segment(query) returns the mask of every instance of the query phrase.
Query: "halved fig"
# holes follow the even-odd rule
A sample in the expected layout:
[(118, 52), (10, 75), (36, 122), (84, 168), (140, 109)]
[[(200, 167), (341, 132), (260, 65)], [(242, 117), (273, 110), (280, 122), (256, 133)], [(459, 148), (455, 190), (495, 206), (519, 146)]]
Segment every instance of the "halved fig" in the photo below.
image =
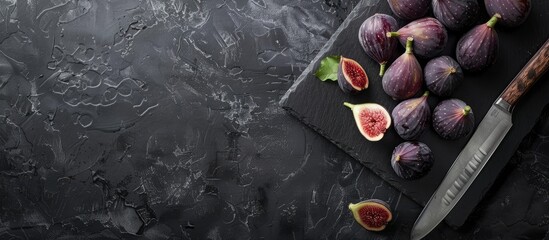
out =
[(363, 90), (368, 88), (369, 80), (367, 75), (365, 71), (359, 63), (352, 59), (341, 56), (338, 68), (338, 84), (342, 90), (346, 93), (355, 93)]
[(349, 205), (349, 209), (352, 213), (355, 220), (363, 227), (368, 230), (373, 231), (380, 231), (384, 230), (386, 226), (392, 219), (392, 214), (390, 208), (388, 204), (381, 200), (375, 199), (371, 199), (363, 201), (356, 204), (350, 203)]
[(344, 105), (348, 107), (352, 110), (355, 121), (360, 132), (367, 140), (372, 141), (378, 141), (382, 139), (386, 130), (390, 127), (391, 123), (391, 118), (389, 114), (385, 108), (379, 104), (371, 103), (360, 104), (354, 105), (344, 101)]
[(433, 128), (443, 139), (454, 140), (465, 136), (471, 133), (474, 127), (474, 115), (472, 109), (464, 102), (458, 99), (450, 99), (440, 102), (435, 108), (433, 114)]

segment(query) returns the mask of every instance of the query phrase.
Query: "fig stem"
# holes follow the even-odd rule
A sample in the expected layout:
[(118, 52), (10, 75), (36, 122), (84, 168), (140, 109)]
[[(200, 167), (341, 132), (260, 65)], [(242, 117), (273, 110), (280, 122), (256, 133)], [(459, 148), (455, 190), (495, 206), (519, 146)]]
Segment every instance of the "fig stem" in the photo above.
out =
[(347, 102), (344, 102), (343, 104), (351, 109), (353, 109), (355, 105), (352, 104)]
[(425, 91), (423, 95), (423, 97), (425, 97), (429, 96), (429, 91)]
[(408, 54), (412, 53), (413, 48), (412, 46), (413, 42), (413, 38), (412, 37), (408, 37), (407, 39), (406, 46), (406, 52), (404, 52)]
[(350, 211), (351, 210), (352, 211), (355, 205), (356, 204), (350, 203), (348, 207)]
[(497, 13), (495, 14), (494, 14), (486, 24), (488, 27), (493, 28), (497, 22), (501, 17), (501, 15)]
[(466, 105), (463, 110), (463, 114), (464, 116), (468, 115), (471, 111), (471, 107), (467, 105)]
[(386, 35), (388, 37), (396, 37), (400, 36), (400, 33), (396, 32), (387, 32)]
[(380, 68), (379, 75), (381, 78), (384, 74), (386, 69), (386, 62), (382, 62), (384, 63), (380, 63)]

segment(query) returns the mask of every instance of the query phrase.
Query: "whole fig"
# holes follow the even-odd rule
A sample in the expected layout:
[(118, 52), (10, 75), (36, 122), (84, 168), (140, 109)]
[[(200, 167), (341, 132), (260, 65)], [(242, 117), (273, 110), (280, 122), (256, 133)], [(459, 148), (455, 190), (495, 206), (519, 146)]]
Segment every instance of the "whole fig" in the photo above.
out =
[(405, 20), (413, 20), (418, 19), (424, 16), (428, 13), (430, 5), (430, 0), (387, 0), (390, 7), (393, 13), (398, 17)]
[(441, 22), (449, 29), (455, 31), (460, 31), (473, 25), (477, 19), (479, 11), (479, 5), (477, 0), (432, 0), (433, 13), (437, 19)]
[(340, 56), (340, 62), (338, 68), (338, 84), (342, 90), (346, 93), (355, 93), (363, 90), (368, 88), (369, 82), (368, 76), (365, 71), (359, 63), (354, 60)]
[(461, 37), (457, 44), (456, 53), (457, 60), (463, 69), (473, 72), (481, 71), (494, 64), (498, 54), (499, 45), (499, 41), (497, 33), (493, 28), (498, 21), (500, 15), (496, 13), (487, 23), (476, 26)]
[(431, 58), (438, 55), (443, 51), (448, 39), (447, 31), (443, 25), (435, 18), (428, 17), (426, 18), (419, 19), (409, 23), (397, 31), (393, 32), (387, 33), (387, 37), (397, 37), (402, 45), (406, 47), (407, 37), (413, 37), (414, 41), (413, 46), (413, 50), (416, 55), (423, 58)]
[(423, 80), (423, 73), (419, 63), (412, 51), (413, 47), (412, 46), (413, 38), (409, 37), (406, 46), (406, 52), (396, 59), (387, 70), (382, 79), (382, 85), (383, 89), (388, 95), (397, 100), (401, 100), (409, 98), (415, 95), (421, 88)]
[(504, 26), (511, 27), (515, 27), (523, 23), (527, 18), (531, 10), (531, 0), (485, 0), (484, 2), (488, 14), (492, 16), (496, 14), (501, 15), (500, 24)]
[(429, 61), (426, 65), (424, 69), (424, 78), (428, 89), (436, 95), (445, 97), (450, 96), (459, 84), (463, 81), (464, 77), (463, 71), (460, 66), (455, 60), (448, 56), (440, 56), (442, 57), (435, 58)]
[(405, 142), (398, 145), (393, 151), (391, 161), (391, 165), (396, 174), (404, 179), (410, 180), (420, 178), (425, 175), (429, 172), (432, 166), (434, 161), (434, 157), (430, 148), (426, 144), (419, 142), (411, 141), (413, 142)]
[(383, 76), (388, 61), (396, 54), (397, 44), (397, 40), (393, 38), (389, 38), (385, 37), (387, 32), (397, 31), (398, 27), (397, 21), (389, 15), (377, 13), (365, 20), (362, 24), (359, 30), (359, 41), (366, 54), (380, 64), (379, 76)]
[(406, 140), (413, 140), (418, 138), (423, 132), (425, 130), (430, 119), (431, 113), (427, 100), (429, 93), (430, 92), (426, 91), (423, 96), (406, 100), (400, 103), (393, 109), (392, 114), (393, 121), (395, 130), (399, 136)]
[(387, 223), (392, 220), (392, 213), (388, 204), (383, 201), (376, 199), (370, 199), (368, 200), (362, 201), (356, 204), (351, 203), (348, 207), (352, 213), (354, 218), (361, 226), (370, 231), (381, 231), (386, 228)]
[(372, 141), (378, 141), (382, 139), (386, 130), (390, 127), (391, 123), (391, 118), (389, 114), (386, 109), (382, 106), (378, 104), (374, 103), (367, 103), (354, 105), (344, 101), (344, 105), (348, 107), (352, 110), (355, 122), (360, 132), (367, 140)]
[(450, 99), (440, 102), (435, 108), (433, 114), (433, 128), (443, 139), (454, 140), (470, 134), (474, 127), (474, 115), (470, 106), (466, 105), (466, 103), (458, 99)]

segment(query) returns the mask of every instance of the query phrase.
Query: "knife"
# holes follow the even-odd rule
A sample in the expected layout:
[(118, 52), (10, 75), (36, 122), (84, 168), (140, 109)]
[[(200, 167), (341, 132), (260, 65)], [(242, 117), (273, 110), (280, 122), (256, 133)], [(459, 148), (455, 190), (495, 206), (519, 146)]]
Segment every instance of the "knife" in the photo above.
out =
[(525, 94), (540, 77), (546, 72), (549, 67), (549, 38), (511, 82), (493, 104), (462, 151), (460, 153), (448, 171), (442, 182), (430, 199), (414, 224), (411, 234), (411, 240), (417, 240), (423, 238), (437, 226), (448, 214), (465, 193), (495, 151), (510, 129), (512, 125), (512, 110), (521, 96)]

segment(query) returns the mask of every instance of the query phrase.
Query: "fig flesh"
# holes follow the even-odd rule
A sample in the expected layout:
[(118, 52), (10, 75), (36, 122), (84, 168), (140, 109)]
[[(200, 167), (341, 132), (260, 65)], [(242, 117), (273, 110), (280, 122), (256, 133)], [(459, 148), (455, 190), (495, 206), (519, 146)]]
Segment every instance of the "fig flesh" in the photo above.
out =
[(361, 226), (370, 231), (380, 231), (384, 230), (386, 226), (392, 219), (392, 213), (388, 204), (383, 201), (376, 199), (370, 199), (368, 200), (362, 201), (356, 204), (349, 204), (349, 209), (352, 213), (354, 218)]
[(479, 12), (479, 5), (477, 0), (432, 0), (433, 14), (434, 12), (435, 17), (449, 29), (455, 31), (461, 31), (472, 26), (476, 22)]
[(430, 0), (387, 0), (390, 7), (393, 13), (398, 17), (405, 20), (413, 20), (418, 19), (424, 16), (428, 13), (430, 5)]
[(406, 47), (407, 38), (410, 37), (414, 38), (413, 47), (414, 54), (422, 58), (431, 58), (438, 55), (443, 51), (448, 39), (448, 35), (444, 26), (435, 18), (428, 17), (426, 18), (419, 19), (409, 23), (395, 32), (387, 33), (387, 37), (397, 37), (402, 45)]
[(474, 127), (475, 121), (473, 112), (470, 106), (466, 105), (466, 103), (458, 99), (450, 99), (440, 102), (435, 108), (433, 114), (433, 128), (438, 135), (445, 139), (452, 140), (458, 139), (471, 133)]
[(342, 56), (338, 67), (338, 84), (341, 89), (346, 93), (355, 93), (363, 90), (368, 88), (369, 82), (368, 76), (365, 71), (359, 63), (352, 59), (346, 58)]
[(515, 27), (523, 23), (527, 18), (531, 10), (531, 0), (486, 0), (484, 1), (487, 12), (491, 16), (497, 13), (501, 15), (500, 24), (507, 27)]
[(366, 54), (380, 64), (380, 69), (379, 76), (383, 76), (388, 62), (396, 54), (397, 44), (397, 40), (393, 38), (389, 38), (385, 37), (387, 32), (398, 31), (398, 26), (397, 21), (392, 16), (377, 13), (365, 20), (362, 24), (359, 30), (359, 41)]
[(378, 141), (382, 139), (386, 130), (390, 127), (391, 123), (391, 118), (389, 114), (385, 108), (379, 104), (371, 103), (359, 104), (355, 105), (345, 102), (344, 105), (348, 107), (352, 110), (355, 121), (358, 128), (360, 132), (367, 140), (372, 141)]
[(425, 92), (423, 96), (416, 98), (406, 100), (400, 103), (394, 108), (392, 112), (392, 116), (394, 124), (394, 128), (400, 137), (406, 140), (413, 140), (418, 138), (423, 132), (425, 130), (430, 119), (431, 113), (427, 100), (429, 92)]
[(397, 100), (401, 100), (409, 98), (415, 95), (421, 88), (423, 80), (423, 72), (418, 61), (412, 52), (412, 46), (413, 38), (409, 37), (406, 46), (406, 52), (396, 59), (387, 70), (382, 79), (382, 85), (383, 89), (388, 95)]
[(450, 96), (457, 87), (464, 79), (464, 75), (462, 70), (460, 66), (455, 60), (448, 56), (443, 56), (430, 60), (426, 65), (424, 69), (424, 78), (428, 89), (436, 95), (445, 97)]
[(404, 179), (411, 180), (420, 178), (427, 174), (430, 170), (432, 166), (434, 161), (434, 157), (430, 148), (425, 144), (420, 142), (413, 141), (409, 142), (405, 142), (400, 144), (394, 149), (391, 160), (391, 164), (396, 174)]
[(463, 35), (458, 42), (456, 50), (456, 56), (458, 62), (464, 70), (475, 72), (481, 71), (494, 64), (498, 54), (499, 42), (497, 33), (494, 29), (494, 27), (500, 17), (500, 14), (495, 14), (487, 23), (475, 26), (475, 27)]

